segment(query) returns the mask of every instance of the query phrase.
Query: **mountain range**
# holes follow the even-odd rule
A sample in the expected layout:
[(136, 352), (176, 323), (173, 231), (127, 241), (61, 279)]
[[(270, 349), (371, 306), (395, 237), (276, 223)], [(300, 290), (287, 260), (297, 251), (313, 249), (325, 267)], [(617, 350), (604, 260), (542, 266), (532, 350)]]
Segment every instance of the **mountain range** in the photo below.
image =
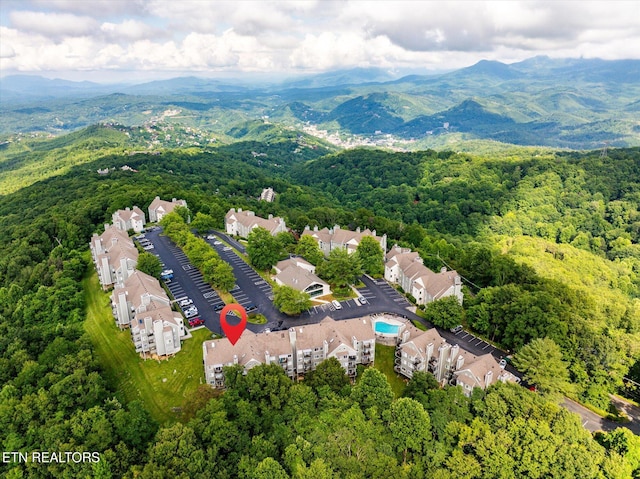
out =
[[(310, 126), (332, 133), (370, 137), (390, 136), (399, 141), (421, 148), (437, 142), (483, 139), (523, 145), (537, 145), (581, 149), (600, 148), (604, 142), (616, 146), (640, 146), (640, 60), (558, 59), (536, 57), (521, 62), (509, 64), (483, 60), (470, 67), (434, 75), (410, 75), (396, 78), (394, 74), (380, 69), (366, 68), (339, 71), (276, 82), (185, 77), (133, 85), (105, 85), (88, 82), (73, 82), (26, 76), (6, 76), (0, 82), (0, 134), (37, 131), (60, 133), (101, 122), (114, 122), (130, 126), (152, 121), (170, 121), (216, 133), (223, 139), (230, 139), (227, 133), (241, 123), (261, 119), (300, 129)], [(170, 119), (165, 113), (168, 109), (173, 112)]]

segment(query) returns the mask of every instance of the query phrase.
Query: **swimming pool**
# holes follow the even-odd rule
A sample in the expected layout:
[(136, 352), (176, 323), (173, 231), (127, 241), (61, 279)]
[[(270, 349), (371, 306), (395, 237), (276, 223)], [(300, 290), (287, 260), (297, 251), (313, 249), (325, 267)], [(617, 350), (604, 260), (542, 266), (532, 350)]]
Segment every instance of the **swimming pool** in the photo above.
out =
[(393, 335), (397, 335), (399, 331), (400, 325), (398, 324), (394, 324), (388, 323), (384, 321), (378, 320), (375, 324), (375, 331), (376, 333)]

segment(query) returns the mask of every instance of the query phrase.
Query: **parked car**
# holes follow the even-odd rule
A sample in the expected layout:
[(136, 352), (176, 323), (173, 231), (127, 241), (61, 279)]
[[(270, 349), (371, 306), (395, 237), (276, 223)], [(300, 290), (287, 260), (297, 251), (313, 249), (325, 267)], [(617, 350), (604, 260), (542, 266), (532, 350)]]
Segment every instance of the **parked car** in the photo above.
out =
[(499, 363), (500, 368), (503, 369), (506, 367), (507, 363), (506, 359), (502, 358)]
[(208, 235), (207, 238), (209, 240), (210, 240), (217, 238), (213, 235)]
[(358, 301), (362, 304), (367, 304), (367, 301), (365, 297), (364, 296), (360, 296), (359, 298), (358, 296)]
[(175, 276), (172, 274), (162, 274), (160, 278), (166, 282), (171, 280)]
[(166, 269), (161, 272), (161, 275), (165, 275), (172, 274), (175, 272), (171, 269)]
[(193, 300), (189, 298), (187, 298), (180, 301), (179, 304), (181, 307), (185, 307), (193, 304)]
[(219, 241), (214, 241), (214, 245), (220, 245), (223, 244)]
[(453, 333), (457, 333), (463, 330), (463, 326), (462, 325), (458, 325), (454, 327), (449, 330)]
[(342, 309), (342, 305), (337, 300), (333, 300), (332, 303), (334, 307), (336, 310), (340, 310)]
[(148, 251), (149, 250), (155, 249), (153, 248), (155, 247), (151, 244), (150, 244), (146, 246), (143, 246), (143, 249)]
[(184, 314), (187, 319), (197, 316), (198, 312), (197, 310), (186, 310), (184, 313)]
[(189, 319), (189, 325), (192, 327), (198, 326), (204, 324), (205, 322), (203, 319), (196, 317)]

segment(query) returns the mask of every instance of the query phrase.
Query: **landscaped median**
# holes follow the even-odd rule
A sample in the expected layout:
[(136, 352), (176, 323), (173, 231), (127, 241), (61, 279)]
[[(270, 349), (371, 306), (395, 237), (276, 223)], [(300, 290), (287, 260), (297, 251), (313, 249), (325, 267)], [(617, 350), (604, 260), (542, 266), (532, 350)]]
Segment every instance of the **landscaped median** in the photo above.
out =
[(199, 386), (204, 383), (202, 360), (202, 343), (211, 338), (211, 332), (205, 328), (191, 332), (192, 338), (184, 341), (181, 351), (172, 358), (160, 361), (145, 361), (133, 350), (130, 330), (120, 330), (116, 325), (111, 311), (109, 295), (101, 290), (96, 273), (93, 272), (83, 280), (83, 287), (87, 308), (87, 313), (84, 327), (94, 346), (97, 357), (105, 371), (107, 380), (119, 394), (124, 402), (141, 400), (151, 415), (160, 423), (177, 419), (181, 410), (186, 407)]

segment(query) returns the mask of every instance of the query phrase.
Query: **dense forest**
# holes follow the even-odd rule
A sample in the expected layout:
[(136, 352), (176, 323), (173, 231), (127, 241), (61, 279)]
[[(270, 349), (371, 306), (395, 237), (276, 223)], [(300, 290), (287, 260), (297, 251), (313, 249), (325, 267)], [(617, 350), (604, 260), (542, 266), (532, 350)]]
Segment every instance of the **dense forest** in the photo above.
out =
[[(395, 397), (384, 377), (374, 369), (364, 370), (355, 386), (346, 384), (342, 373), (331, 367), (295, 385), (276, 368), (255, 368), (247, 377), (231, 372), (230, 389), (189, 416), (158, 425), (140, 403), (128, 402), (102, 373), (102, 367), (84, 330), (85, 298), (81, 281), (91, 270), (86, 252), (89, 239), (118, 209), (134, 205), (145, 209), (155, 196), (185, 198), (192, 213), (210, 215), (220, 225), (229, 207), (250, 208), (260, 215), (281, 215), (298, 234), (306, 225), (368, 227), (418, 251), (433, 269), (445, 263), (465, 276), (467, 291), (463, 319), (473, 330), (515, 352), (535, 339), (549, 337), (559, 345), (573, 386), (564, 393), (606, 410), (610, 393), (618, 390), (625, 375), (639, 375), (640, 295), (640, 149), (610, 150), (608, 154), (519, 150), (491, 157), (449, 152), (393, 153), (362, 149), (330, 154), (318, 147), (297, 155), (294, 142), (240, 143), (207, 151), (194, 149), (131, 156), (111, 151), (101, 158), (0, 197), (0, 437), (4, 451), (100, 451), (102, 460), (95, 464), (1, 464), (0, 473), (11, 477), (328, 477), (639, 477), (639, 439), (623, 429), (592, 437), (575, 417), (545, 397), (520, 387), (501, 385), (467, 399), (455, 388), (438, 389), (419, 375), (405, 389), (404, 397)], [(256, 201), (261, 189), (270, 186), (278, 193), (275, 204)], [(97, 168), (114, 168), (106, 175), (97, 175)], [(123, 163), (135, 170), (121, 171)]]

